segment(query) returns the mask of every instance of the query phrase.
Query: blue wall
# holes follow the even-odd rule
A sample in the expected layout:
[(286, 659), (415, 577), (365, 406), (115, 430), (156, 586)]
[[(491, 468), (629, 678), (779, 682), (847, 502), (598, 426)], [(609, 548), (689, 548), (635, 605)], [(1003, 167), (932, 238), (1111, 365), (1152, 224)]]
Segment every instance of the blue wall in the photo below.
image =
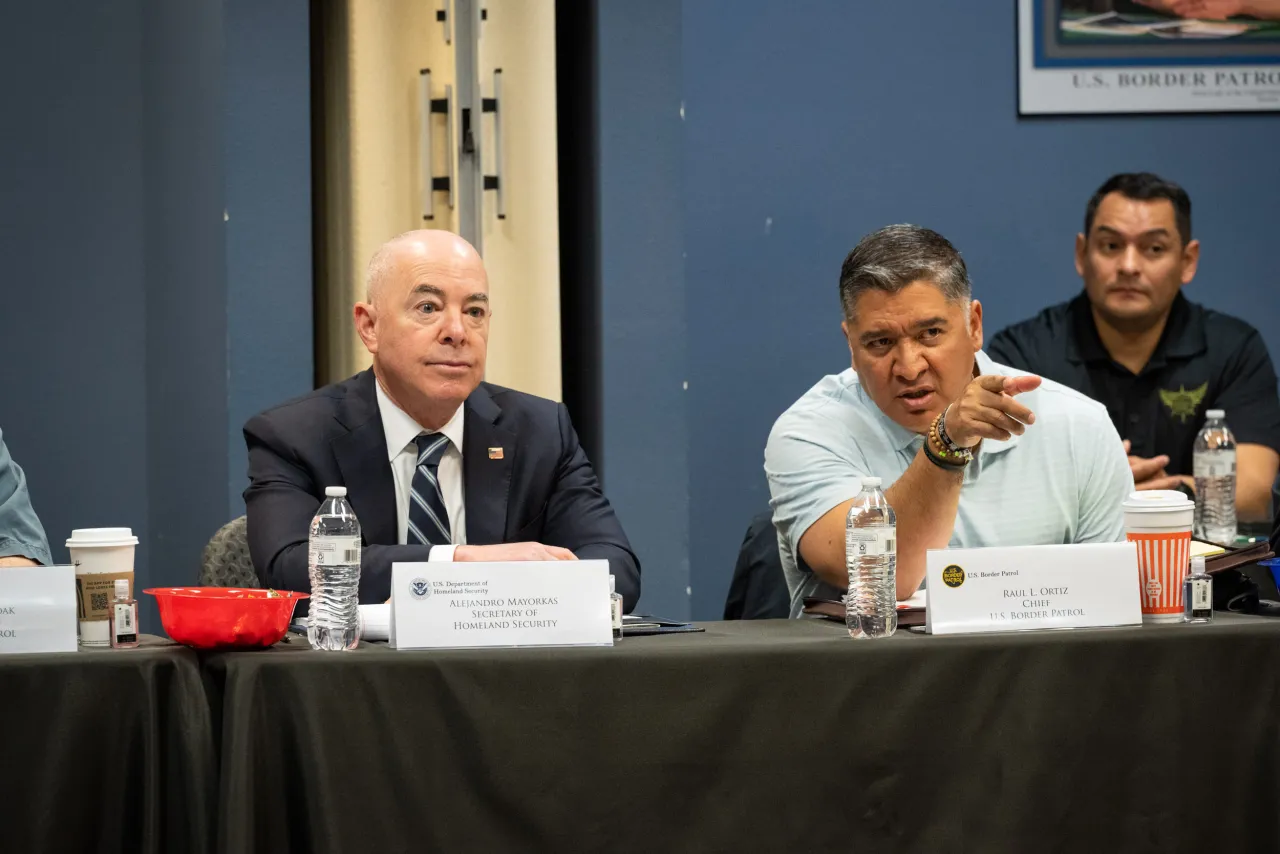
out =
[[(238, 513), (245, 472), (239, 427), (247, 413), (311, 388), (309, 33), (306, 0), (122, 0), (108, 4), (84, 1), (13, 5), (0, 29), (0, 75), (11, 82), (0, 118), (0, 248), (4, 277), (0, 340), (0, 419), (10, 451), (27, 472), (34, 502), (58, 561), (68, 559), (63, 542), (74, 527), (128, 525), (140, 538), (136, 564), (139, 586), (193, 583), (202, 547), (216, 528)], [(271, 70), (269, 98), (244, 80), (240, 69)], [(223, 214), (235, 208), (254, 226), (252, 239), (232, 228)], [(143, 628), (159, 629), (148, 607)]]
[[(146, 445), (148, 548), (138, 579), (148, 585), (190, 584), (198, 565), (199, 548), (227, 513), (224, 493), (218, 488), (228, 477), (228, 456), (222, 428), (228, 409), (226, 278), (225, 247), (222, 217), (225, 166), (222, 154), (223, 68), (223, 4), (160, 1), (143, 4), (143, 109), (140, 117), (143, 139), (145, 306), (140, 328), (116, 330), (118, 334), (142, 334), (146, 341), (146, 372), (132, 381), (142, 382), (147, 414)], [(115, 516), (124, 524), (134, 509), (110, 505), (97, 509), (100, 517)], [(138, 596), (149, 607), (151, 598)]]
[(226, 67), (225, 159), (227, 303), (228, 407), (225, 441), (229, 450), (227, 499), (232, 517), (244, 513), (242, 493), (247, 485), (247, 453), (241, 427), (253, 415), (312, 388), (314, 373), (311, 183), (310, 25), (307, 0), (225, 0)]
[(143, 27), (141, 3), (88, 5), (72, 10), (49, 3), (11, 4), (0, 29), (0, 78), (9, 81), (0, 118), (0, 294), (0, 417), (7, 446), (28, 477), (33, 503), (45, 526), (56, 560), (68, 558), (63, 543), (74, 526), (132, 525), (140, 537), (139, 566), (148, 556), (147, 479), (148, 433), (145, 385), (146, 340), (145, 169), (143, 115)]
[(683, 267), (683, 133), (681, 117), (680, 1), (600, 2), (597, 17), (599, 216), (603, 476), (610, 499), (643, 563), (642, 608), (651, 613), (685, 618), (690, 612), (688, 418), (687, 413), (688, 331), (697, 326), (687, 319)]
[[(989, 334), (1079, 290), (1070, 255), (1087, 197), (1114, 171), (1153, 170), (1182, 183), (1193, 197), (1203, 261), (1189, 297), (1250, 320), (1262, 331), (1273, 354), (1280, 355), (1280, 278), (1271, 250), (1280, 216), (1280, 116), (1273, 114), (1017, 118), (1014, 10), (975, 14), (969, 4), (932, 0), (911, 3), (769, 2), (762, 0), (691, 0), (682, 4), (678, 28), (660, 11), (630, 14), (631, 38), (646, 45), (643, 55), (607, 52), (601, 35), (601, 79), (628, 72), (664, 89), (664, 99), (632, 101), (634, 127), (660, 127), (670, 102), (684, 100), (683, 168), (647, 169), (639, 182), (629, 161), (601, 162), (602, 193), (625, 186), (632, 206), (661, 205), (676, 191), (684, 209), (665, 223), (680, 226), (687, 330), (652, 328), (643, 348), (651, 353), (684, 353), (690, 381), (683, 413), (687, 418), (687, 476), (667, 476), (667, 488), (686, 482), (693, 613), (698, 619), (719, 616), (742, 534), (751, 516), (768, 506), (761, 451), (774, 418), (821, 376), (848, 366), (836, 298), (839, 263), (860, 236), (883, 225), (903, 221), (925, 224), (947, 235), (966, 255)], [(639, 506), (623, 518), (645, 562), (646, 595), (667, 602), (672, 590), (654, 591), (650, 552), (667, 546)], [(631, 246), (602, 246), (604, 268), (642, 254), (650, 268), (670, 263), (677, 250), (640, 232)], [(683, 46), (680, 79), (671, 79), (658, 62), (677, 35)], [(642, 349), (621, 331), (605, 337), (605, 358)], [(641, 362), (634, 369), (645, 384), (668, 372)], [(663, 282), (649, 312), (676, 305)], [(605, 277), (604, 296), (636, 282)], [(610, 458), (609, 491), (626, 488)], [(631, 144), (640, 157), (654, 141), (652, 132)], [(616, 413), (605, 412), (604, 433), (616, 435)], [(626, 459), (631, 449), (614, 444), (612, 455)], [(601, 27), (615, 4), (602, 2)], [(612, 212), (601, 210), (606, 232)]]

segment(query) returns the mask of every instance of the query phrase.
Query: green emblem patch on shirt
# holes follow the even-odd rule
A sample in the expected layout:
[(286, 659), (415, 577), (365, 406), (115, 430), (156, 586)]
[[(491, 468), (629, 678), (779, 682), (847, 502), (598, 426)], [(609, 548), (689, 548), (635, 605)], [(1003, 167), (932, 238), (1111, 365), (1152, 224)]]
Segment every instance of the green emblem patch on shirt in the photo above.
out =
[(1159, 390), (1160, 399), (1169, 410), (1172, 416), (1178, 417), (1184, 424), (1189, 417), (1194, 417), (1197, 409), (1203, 400), (1207, 391), (1208, 382), (1190, 390), (1180, 385), (1177, 391), (1163, 389)]

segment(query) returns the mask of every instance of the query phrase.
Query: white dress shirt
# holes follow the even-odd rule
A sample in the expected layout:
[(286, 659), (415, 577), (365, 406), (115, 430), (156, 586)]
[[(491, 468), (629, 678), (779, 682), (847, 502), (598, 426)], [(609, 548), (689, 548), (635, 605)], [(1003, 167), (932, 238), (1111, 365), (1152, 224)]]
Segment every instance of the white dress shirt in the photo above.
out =
[(430, 561), (452, 561), (456, 546), (466, 544), (466, 526), (462, 468), (464, 408), (461, 404), (448, 422), (438, 431), (426, 430), (387, 396), (380, 383), (375, 383), (377, 400), (386, 439), (389, 460), (394, 480), (397, 520), (397, 542), (402, 545), (407, 543), (410, 497), (418, 450), (414, 440), (421, 434), (439, 432), (446, 436), (450, 443), (440, 459), (437, 473), (443, 500), (449, 518), (452, 546), (432, 546), (429, 557)]

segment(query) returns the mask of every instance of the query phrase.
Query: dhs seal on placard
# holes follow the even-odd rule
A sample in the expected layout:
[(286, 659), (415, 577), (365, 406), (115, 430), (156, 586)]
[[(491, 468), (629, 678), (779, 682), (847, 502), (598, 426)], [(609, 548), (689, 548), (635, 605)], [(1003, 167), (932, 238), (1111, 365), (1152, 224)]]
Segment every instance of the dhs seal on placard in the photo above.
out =
[(410, 593), (416, 599), (422, 600), (428, 598), (431, 594), (431, 583), (420, 577), (412, 580), (410, 584)]
[(966, 576), (962, 567), (953, 564), (945, 567), (942, 573), (942, 579), (944, 584), (948, 587), (957, 588), (963, 584)]

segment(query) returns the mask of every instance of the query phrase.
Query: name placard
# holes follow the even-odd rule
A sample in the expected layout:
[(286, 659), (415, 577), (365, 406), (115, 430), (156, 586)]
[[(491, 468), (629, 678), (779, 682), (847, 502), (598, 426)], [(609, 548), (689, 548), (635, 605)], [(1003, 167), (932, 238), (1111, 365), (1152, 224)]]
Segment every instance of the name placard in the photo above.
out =
[(396, 649), (609, 645), (613, 644), (610, 604), (608, 562), (604, 560), (484, 563), (396, 563), (392, 565), (390, 644)]
[(1141, 614), (1135, 546), (1131, 543), (1112, 543), (964, 549), (929, 550), (927, 554), (926, 571), (928, 591), (926, 627), (931, 634), (951, 634), (1141, 624)]
[(78, 651), (75, 566), (42, 566), (19, 568), (0, 568), (0, 653), (41, 653)]

